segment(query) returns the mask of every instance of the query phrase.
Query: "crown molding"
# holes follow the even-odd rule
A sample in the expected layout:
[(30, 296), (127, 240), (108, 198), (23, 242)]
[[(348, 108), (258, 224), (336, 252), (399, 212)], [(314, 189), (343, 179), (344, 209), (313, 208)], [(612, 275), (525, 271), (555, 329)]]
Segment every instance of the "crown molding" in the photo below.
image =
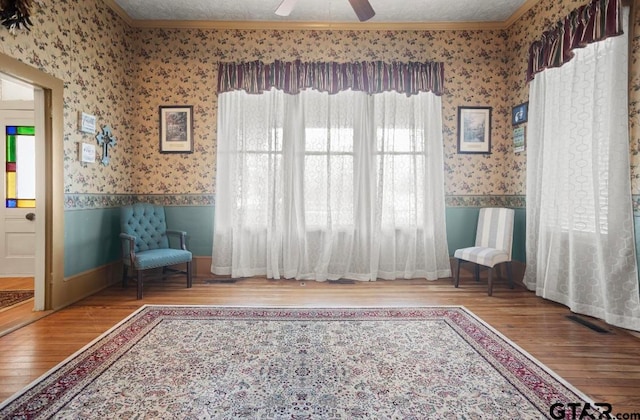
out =
[(476, 21), (460, 22), (339, 22), (285, 21), (223, 21), (201, 20), (143, 20), (133, 19), (113, 0), (102, 0), (130, 26), (135, 28), (162, 29), (206, 29), (229, 30), (338, 30), (361, 31), (436, 31), (459, 30), (506, 30), (541, 0), (527, 0), (507, 21), (498, 21), (480, 22)]
[(454, 30), (493, 30), (506, 28), (503, 22), (396, 22), (374, 23), (341, 22), (283, 21), (216, 21), (152, 20), (135, 20), (133, 26), (139, 28), (174, 29), (206, 29), (229, 30), (333, 30), (356, 31), (419, 31)]
[(103, 0), (104, 3), (111, 9), (120, 17), (131, 27), (137, 27), (137, 23), (138, 21), (133, 19), (127, 14), (125, 10), (118, 5), (115, 0)]
[(536, 5), (540, 0), (528, 0), (504, 22), (506, 29), (510, 27), (517, 21), (526, 13)]

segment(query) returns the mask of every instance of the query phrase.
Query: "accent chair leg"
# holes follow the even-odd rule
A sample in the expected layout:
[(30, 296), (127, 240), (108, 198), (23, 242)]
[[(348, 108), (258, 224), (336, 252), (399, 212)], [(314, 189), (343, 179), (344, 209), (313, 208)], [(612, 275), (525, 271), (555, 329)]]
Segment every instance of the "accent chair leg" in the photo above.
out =
[(192, 286), (192, 262), (188, 262), (186, 263), (187, 281), (187, 288), (191, 288)]
[(137, 270), (137, 298), (138, 300), (142, 299), (143, 295), (143, 270)]
[(478, 282), (479, 282), (480, 278), (480, 268), (479, 264), (475, 264), (475, 281)]
[(460, 259), (456, 259), (456, 266), (454, 282), (454, 287), (457, 288), (458, 288), (459, 285), (460, 273), (461, 260)]
[(510, 288), (513, 289), (514, 287), (512, 272), (512, 265), (511, 261), (508, 261), (506, 264), (507, 272), (509, 283)]
[(493, 274), (493, 267), (489, 267), (488, 272), (488, 296), (492, 296), (493, 282), (493, 278), (492, 280)]

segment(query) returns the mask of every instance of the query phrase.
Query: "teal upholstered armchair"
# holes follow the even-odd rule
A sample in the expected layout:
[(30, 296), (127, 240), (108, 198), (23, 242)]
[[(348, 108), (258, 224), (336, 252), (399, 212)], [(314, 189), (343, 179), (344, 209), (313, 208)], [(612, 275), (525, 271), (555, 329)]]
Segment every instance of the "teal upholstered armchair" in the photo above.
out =
[[(123, 206), (121, 210), (121, 233), (123, 256), (123, 287), (126, 287), (129, 269), (137, 274), (137, 299), (142, 299), (143, 289), (143, 271), (162, 267), (162, 275), (186, 274), (188, 288), (192, 287), (192, 271), (191, 267), (192, 253), (186, 249), (186, 232), (171, 230), (167, 230), (164, 207), (146, 203), (138, 203), (133, 205)], [(179, 237), (180, 243), (180, 249), (171, 248), (168, 235), (175, 235)], [(168, 266), (186, 263), (186, 271), (172, 269)]]

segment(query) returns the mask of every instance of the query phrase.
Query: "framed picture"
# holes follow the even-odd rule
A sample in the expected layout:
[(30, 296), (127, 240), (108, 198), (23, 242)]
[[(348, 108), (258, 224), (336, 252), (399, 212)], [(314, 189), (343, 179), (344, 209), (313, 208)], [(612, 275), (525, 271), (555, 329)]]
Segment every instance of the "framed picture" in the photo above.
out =
[(96, 116), (82, 112), (79, 112), (79, 130), (82, 132), (94, 134), (96, 131)]
[(160, 153), (193, 153), (193, 106), (160, 106)]
[(84, 143), (79, 143), (80, 154), (80, 161), (86, 163), (95, 163), (96, 157), (96, 149), (94, 144)]
[(512, 108), (512, 125), (518, 125), (522, 123), (527, 122), (528, 118), (528, 102), (523, 103)]
[(525, 148), (526, 135), (524, 125), (519, 127), (515, 127), (513, 131), (514, 151), (516, 153), (524, 152)]
[(458, 153), (468, 153), (487, 154), (491, 153), (491, 119), (492, 107), (472, 107), (458, 106)]

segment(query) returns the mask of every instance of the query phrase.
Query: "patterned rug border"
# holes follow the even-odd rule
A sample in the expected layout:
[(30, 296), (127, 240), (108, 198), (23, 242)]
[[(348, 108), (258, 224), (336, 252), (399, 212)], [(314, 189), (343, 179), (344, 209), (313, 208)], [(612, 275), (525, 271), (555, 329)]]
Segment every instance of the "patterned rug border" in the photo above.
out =
[[(97, 350), (115, 340), (118, 345), (126, 345), (126, 351), (136, 343), (136, 339), (164, 319), (185, 317), (188, 310), (209, 311), (191, 319), (196, 319), (205, 316), (237, 316), (242, 319), (323, 320), (346, 320), (345, 315), (350, 315), (349, 320), (371, 320), (416, 319), (435, 320), (436, 318), (425, 318), (428, 312), (442, 312), (441, 318), (452, 328), (492, 366), (535, 406), (544, 414), (554, 401), (553, 396), (573, 394), (570, 398), (560, 401), (573, 403), (580, 401), (588, 403), (593, 407), (594, 401), (551, 369), (470, 310), (464, 306), (448, 305), (438, 305), (403, 307), (343, 307), (229, 306), (207, 305), (161, 305), (145, 304), (120, 321), (103, 333), (0, 404), (0, 417), (4, 418), (2, 412), (28, 393), (35, 394), (19, 406), (33, 408), (34, 404), (39, 407), (27, 418), (36, 418), (56, 399), (65, 397), (47, 393), (48, 401), (42, 401), (41, 391), (35, 392), (37, 388), (59, 388), (60, 381), (47, 385), (45, 381), (68, 366), (83, 366), (73, 370), (90, 375), (89, 367), (100, 371), (94, 377), (99, 377), (110, 365), (109, 356), (115, 354), (104, 351), (97, 354), (103, 358), (94, 356)], [(523, 388), (527, 387), (513, 372), (513, 367), (506, 366), (512, 359), (501, 360), (489, 351), (492, 346), (491, 333), (500, 341), (501, 347), (513, 350), (531, 363), (534, 370), (538, 369), (564, 388), (564, 393), (557, 389), (544, 377), (544, 390), (539, 387), (536, 391), (547, 397), (547, 406), (541, 406), (542, 396), (536, 395), (541, 401), (533, 401)], [(474, 335), (461, 324), (454, 323), (456, 317), (446, 317), (446, 312), (457, 312), (463, 316), (467, 316), (489, 332), (480, 343), (477, 338), (470, 340)], [(109, 337), (139, 315), (140, 319), (113, 337)], [(84, 353), (93, 357), (73, 362)], [(549, 387), (557, 392), (551, 394), (547, 393)], [(528, 390), (531, 394), (536, 392), (529, 387)], [(296, 313), (295, 317), (288, 316), (292, 312)], [(310, 317), (313, 313), (321, 317)], [(14, 407), (13, 412), (21, 407)]]
[(0, 294), (6, 293), (23, 294), (27, 295), (29, 297), (19, 298), (8, 304), (0, 307), (0, 312), (7, 310), (15, 306), (26, 302), (34, 298), (34, 290), (28, 289), (12, 289), (10, 290), (0, 290)]

